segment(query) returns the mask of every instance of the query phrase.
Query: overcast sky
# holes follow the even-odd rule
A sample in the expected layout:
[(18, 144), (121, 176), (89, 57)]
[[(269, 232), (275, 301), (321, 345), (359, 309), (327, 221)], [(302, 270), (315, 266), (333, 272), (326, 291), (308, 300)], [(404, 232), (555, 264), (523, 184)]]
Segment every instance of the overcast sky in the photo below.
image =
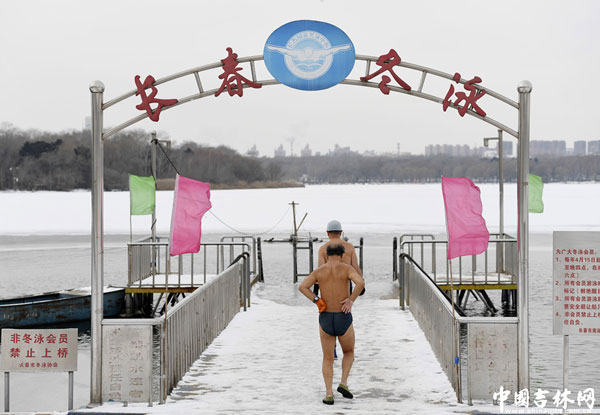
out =
[[(394, 48), (404, 61), (452, 73), (459, 72), (464, 78), (481, 77), (484, 86), (517, 101), (517, 84), (525, 78), (533, 83), (531, 140), (566, 140), (569, 148), (575, 140), (600, 140), (598, 122), (600, 87), (600, 2), (596, 1), (347, 1), (320, 0), (284, 1), (111, 1), (1, 0), (0, 5), (0, 122), (12, 123), (18, 128), (57, 131), (82, 128), (90, 110), (89, 82), (98, 79), (106, 85), (105, 102), (134, 88), (134, 75), (160, 77), (224, 59), (229, 46), (240, 56), (261, 55), (267, 38), (278, 27), (290, 21), (304, 19), (325, 21), (340, 27), (353, 41), (357, 54), (379, 56)], [(496, 136), (496, 128), (467, 115), (462, 119), (456, 111), (443, 112), (439, 104), (402, 94), (384, 95), (377, 89), (340, 85), (318, 92), (298, 91), (279, 84), (256, 90), (245, 89), (243, 97), (225, 95), (200, 99), (162, 113), (158, 124), (145, 120), (131, 127), (159, 131), (179, 143), (188, 140), (211, 145), (224, 144), (245, 153), (254, 143), (262, 155), (272, 156), (274, 148), (283, 143), (289, 153), (292, 138), (295, 152), (307, 144), (315, 151), (326, 152), (337, 144), (357, 150), (396, 151), (423, 152), (426, 144), (464, 144), (481, 146), (483, 137)], [(489, 115), (517, 129), (517, 110), (494, 104), (489, 96), (477, 102)], [(106, 110), (105, 125), (114, 125), (138, 114), (136, 98)], [(158, 98), (171, 98), (195, 93), (193, 79), (159, 89)], [(410, 71), (397, 73), (416, 89), (419, 78)], [(219, 86), (218, 71), (202, 80), (210, 87)], [(430, 89), (443, 95), (450, 84), (445, 82)], [(364, 65), (358, 62), (351, 76), (363, 76)], [(250, 76), (249, 66), (240, 73)], [(263, 64), (258, 73), (267, 75)]]

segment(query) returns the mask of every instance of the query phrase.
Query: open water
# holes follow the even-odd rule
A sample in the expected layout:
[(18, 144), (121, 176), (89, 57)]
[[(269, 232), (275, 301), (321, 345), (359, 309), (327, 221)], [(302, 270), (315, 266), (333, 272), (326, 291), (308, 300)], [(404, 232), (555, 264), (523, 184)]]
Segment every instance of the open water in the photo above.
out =
[[(0, 240), (0, 261), (3, 271), (0, 276), (1, 298), (90, 285), (90, 242), (87, 236), (3, 236)], [(531, 386), (553, 390), (562, 386), (562, 336), (552, 336), (552, 234), (532, 234), (530, 241), (530, 304)], [(263, 243), (265, 279), (265, 285), (259, 288), (261, 295), (272, 300), (288, 303), (304, 301), (292, 283), (292, 250), (290, 244), (278, 243)], [(571, 336), (569, 377), (571, 389), (576, 391), (591, 387), (600, 392), (600, 355), (597, 351), (600, 343), (596, 337), (585, 337)], [(364, 271), (366, 281), (390, 282), (390, 295), (394, 295), (391, 282), (392, 268), (392, 244), (393, 234), (366, 234), (362, 235), (347, 235), (357, 244), (360, 236), (364, 236)], [(105, 284), (125, 284), (127, 263), (126, 246), (129, 235), (112, 235), (105, 238)], [(470, 313), (481, 313), (481, 305), (471, 300), (469, 304)], [(308, 270), (308, 258), (300, 258), (300, 272)], [(221, 235), (204, 235), (204, 241), (217, 241)], [(494, 302), (499, 309), (499, 293), (490, 293)], [(90, 341), (84, 327), (81, 337), (82, 344)]]

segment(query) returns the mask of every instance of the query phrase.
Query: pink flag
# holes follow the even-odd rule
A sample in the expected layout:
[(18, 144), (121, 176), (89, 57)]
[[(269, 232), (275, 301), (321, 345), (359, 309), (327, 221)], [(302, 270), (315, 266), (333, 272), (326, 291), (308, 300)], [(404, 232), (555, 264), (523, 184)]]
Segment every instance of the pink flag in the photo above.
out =
[(482, 215), (482, 205), (480, 195), (480, 190), (469, 178), (449, 177), (442, 177), (442, 189), (445, 207), (448, 238), (448, 259), (468, 255), (474, 255), (482, 253), (487, 249), (489, 238), (489, 233)]
[(173, 206), (170, 235), (170, 256), (178, 255), (188, 253), (196, 253), (200, 250), (201, 236), (201, 221), (204, 214), (211, 208), (210, 197), (210, 188), (209, 184), (177, 175), (176, 179)]

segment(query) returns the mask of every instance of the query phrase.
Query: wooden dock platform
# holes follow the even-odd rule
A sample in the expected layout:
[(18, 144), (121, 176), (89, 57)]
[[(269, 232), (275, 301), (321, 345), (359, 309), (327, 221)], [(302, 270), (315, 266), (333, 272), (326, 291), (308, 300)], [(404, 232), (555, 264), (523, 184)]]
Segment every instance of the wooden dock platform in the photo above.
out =
[(516, 290), (517, 288), (516, 277), (504, 273), (496, 274), (498, 273), (484, 275), (484, 273), (475, 273), (475, 275), (452, 275), (452, 285), (450, 282), (450, 277), (443, 276), (439, 276), (434, 280), (439, 287), (444, 291), (455, 290)]

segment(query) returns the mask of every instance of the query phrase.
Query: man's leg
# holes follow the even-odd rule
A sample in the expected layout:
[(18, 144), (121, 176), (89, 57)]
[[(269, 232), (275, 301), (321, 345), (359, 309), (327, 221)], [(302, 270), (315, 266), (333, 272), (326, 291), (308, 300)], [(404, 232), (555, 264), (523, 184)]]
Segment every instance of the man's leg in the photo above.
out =
[(333, 350), (335, 346), (335, 336), (331, 336), (324, 332), (322, 328), (318, 328), (320, 329), (320, 336), (323, 354), (322, 371), (325, 384), (326, 388), (326, 396), (333, 396), (332, 386), (333, 378)]
[(346, 332), (346, 333), (338, 338), (343, 351), (342, 368), (342, 372), (341, 383), (347, 386), (348, 376), (354, 360), (354, 355), (355, 335), (353, 325), (352, 323)]

